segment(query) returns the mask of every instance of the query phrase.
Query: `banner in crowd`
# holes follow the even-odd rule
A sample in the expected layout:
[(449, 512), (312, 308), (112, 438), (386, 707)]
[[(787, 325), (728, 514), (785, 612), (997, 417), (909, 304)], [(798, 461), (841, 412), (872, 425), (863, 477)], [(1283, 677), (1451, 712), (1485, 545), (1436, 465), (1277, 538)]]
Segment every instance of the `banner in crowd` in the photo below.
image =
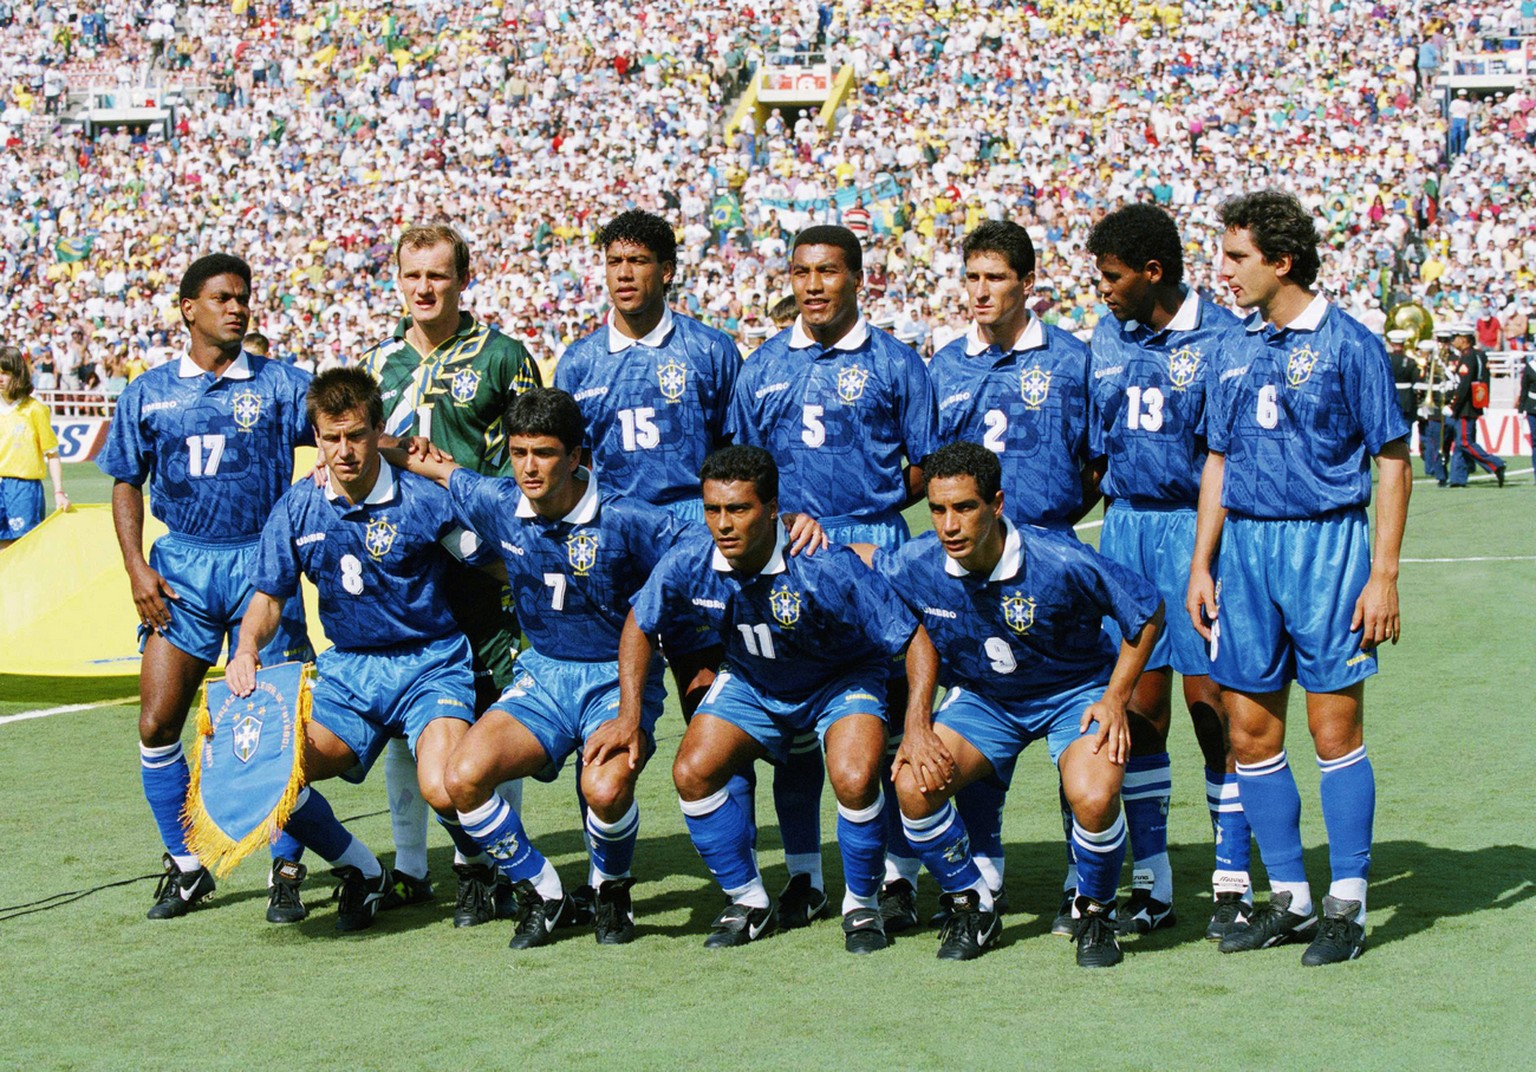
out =
[(109, 420), (102, 418), (66, 418), (54, 417), (51, 424), (59, 445), (59, 457), (62, 462), (84, 462), (94, 460), (104, 442)]
[[(1526, 416), (1512, 409), (1496, 408), (1487, 410), (1478, 422), (1478, 442), (1484, 449), (1501, 456), (1507, 461), (1531, 457), (1532, 443)], [(1413, 435), (1413, 452), (1419, 453), (1419, 429), (1415, 428)]]

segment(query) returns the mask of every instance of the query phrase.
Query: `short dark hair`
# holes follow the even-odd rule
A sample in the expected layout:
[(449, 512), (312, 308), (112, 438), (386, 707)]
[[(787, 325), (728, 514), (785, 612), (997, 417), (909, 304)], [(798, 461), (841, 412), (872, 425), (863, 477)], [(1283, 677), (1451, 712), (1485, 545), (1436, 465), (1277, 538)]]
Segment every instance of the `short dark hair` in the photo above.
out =
[(796, 318), (798, 310), (796, 301), (793, 295), (788, 295), (776, 301), (769, 309), (768, 315), (776, 324), (780, 322), (791, 322)]
[(30, 364), (20, 348), (10, 345), (0, 346), (0, 373), (9, 373), (12, 378), (11, 392), (5, 400), (13, 402), (33, 394), (33, 379)]
[(1105, 215), (1091, 230), (1086, 243), (1088, 252), (1094, 256), (1113, 256), (1133, 271), (1140, 272), (1154, 260), (1162, 267), (1163, 282), (1178, 286), (1183, 280), (1183, 248), (1176, 223), (1168, 212), (1157, 205), (1133, 201)]
[(1220, 208), (1220, 221), (1226, 230), (1247, 230), (1266, 263), (1272, 263), (1283, 255), (1291, 258), (1290, 280), (1303, 287), (1310, 287), (1320, 271), (1320, 259), (1317, 249), (1320, 240), (1312, 215), (1294, 195), (1271, 189), (1238, 196), (1223, 203)]
[(852, 272), (862, 272), (862, 249), (858, 237), (848, 228), (837, 225), (816, 225), (805, 229), (795, 236), (791, 250), (791, 259), (796, 250), (804, 246), (815, 246), (819, 245), (836, 247), (843, 251), (846, 265)]
[(653, 254), (659, 262), (676, 264), (677, 258), (676, 236), (672, 226), (662, 217), (644, 210), (632, 209), (620, 214), (600, 229), (598, 236), (598, 246), (605, 251), (615, 242), (624, 242), (642, 246)]
[(503, 418), (504, 435), (509, 436), (537, 437), (550, 436), (558, 439), (568, 454), (579, 450), (585, 437), (585, 422), (579, 406), (568, 392), (554, 388), (532, 388), (521, 393), (508, 405)]
[(938, 448), (926, 457), (922, 465), (924, 478), (928, 480), (969, 476), (975, 481), (978, 492), (985, 503), (992, 503), (1001, 487), (1002, 474), (1000, 461), (995, 453), (974, 442), (954, 441)]
[(734, 482), (739, 481), (752, 483), (760, 501), (767, 503), (778, 499), (779, 475), (777, 465), (769, 452), (759, 447), (738, 444), (719, 449), (707, 456), (700, 468), (700, 484), (709, 481)]
[(965, 238), (962, 244), (962, 253), (965, 260), (978, 253), (995, 253), (1003, 256), (1017, 276), (1022, 279), (1036, 270), (1036, 252), (1027, 230), (1019, 224), (1004, 220), (987, 220), (981, 224)]
[(242, 343), (243, 349), (259, 356), (267, 356), (270, 349), (270, 343), (267, 337), (259, 332), (252, 331), (247, 333)]
[(315, 375), (306, 394), (306, 417), (311, 425), (317, 424), (317, 416), (336, 417), (360, 408), (365, 409), (371, 426), (381, 426), (384, 421), (383, 403), (378, 383), (371, 374), (358, 365), (330, 369)]
[(461, 282), (469, 279), (470, 251), (466, 241), (457, 229), (445, 223), (408, 226), (397, 241), (395, 249), (395, 263), (398, 271), (401, 250), (407, 248), (415, 250), (429, 248), (446, 243), (452, 247), (456, 278)]
[(179, 285), (178, 300), (190, 300), (199, 297), (207, 281), (220, 275), (233, 274), (242, 280), (249, 290), (252, 284), (252, 273), (249, 264), (238, 256), (222, 253), (213, 253), (194, 260), (185, 271)]

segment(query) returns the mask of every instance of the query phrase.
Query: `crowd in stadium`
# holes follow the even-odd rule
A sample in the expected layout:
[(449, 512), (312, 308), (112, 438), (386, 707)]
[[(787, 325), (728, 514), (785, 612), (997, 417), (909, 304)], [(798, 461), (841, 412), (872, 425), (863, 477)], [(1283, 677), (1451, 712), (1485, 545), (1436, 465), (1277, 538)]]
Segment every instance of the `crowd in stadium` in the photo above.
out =
[[(1530, 95), (1464, 98), (1446, 115), (1429, 82), (1451, 55), (1521, 27), (1520, 5), (1335, 0), (1330, 4), (958, 4), (939, 13), (912, 2), (695, 7), (664, 0), (615, 20), (613, 4), (582, 0), (559, 8), (294, 3), (104, 3), (0, 4), (5, 192), (0, 201), (0, 306), (47, 388), (120, 384), (177, 349), (174, 282), (199, 251), (241, 250), (256, 268), (257, 325), (280, 355), (317, 368), (355, 358), (399, 312), (389, 252), (403, 224), (444, 217), (465, 231), (478, 255), (468, 305), (548, 360), (597, 323), (606, 303), (591, 234), (625, 207), (654, 209), (676, 223), (683, 253), (673, 301), (752, 346), (769, 331), (768, 308), (787, 293), (786, 246), (798, 226), (842, 221), (867, 236), (871, 317), (929, 353), (964, 329), (958, 241), (986, 217), (1026, 224), (1041, 252), (1037, 306), (1044, 319), (1085, 335), (1103, 314), (1082, 242), (1096, 217), (1133, 197), (1169, 205), (1188, 240), (1189, 280), (1214, 293), (1219, 200), (1283, 177), (1317, 213), (1331, 249), (1321, 286), (1377, 328), (1385, 305), (1414, 296), (1444, 319), (1478, 321), (1490, 349), (1525, 345), (1536, 242)], [(729, 108), (750, 65), (814, 49), (855, 68), (857, 88), (829, 133), (803, 117), (728, 129)], [(125, 127), (91, 142), (55, 124), (74, 89), (143, 83), (207, 91), (179, 111), (170, 141)], [(869, 205), (830, 200), (846, 186), (871, 193)]]

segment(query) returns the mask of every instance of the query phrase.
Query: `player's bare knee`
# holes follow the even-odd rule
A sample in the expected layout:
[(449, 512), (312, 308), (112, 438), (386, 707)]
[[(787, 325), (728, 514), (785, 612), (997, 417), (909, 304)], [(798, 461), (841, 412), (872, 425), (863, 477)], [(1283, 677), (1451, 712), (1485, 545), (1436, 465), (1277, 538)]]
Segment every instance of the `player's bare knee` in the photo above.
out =
[(878, 762), (871, 762), (869, 758), (860, 756), (852, 757), (844, 755), (834, 756), (828, 755), (827, 760), (827, 774), (835, 795), (840, 804), (850, 808), (866, 808), (873, 804), (879, 792)]
[(180, 739), (185, 721), (185, 712), (178, 716), (164, 711), (141, 708), (138, 726), (140, 742), (147, 747), (164, 747), (175, 743)]
[(717, 781), (722, 785), (725, 779), (719, 777), (705, 758), (692, 751), (681, 751), (676, 757), (673, 768), (673, 779), (680, 798), (687, 801), (696, 801), (708, 796), (719, 788)]
[(1358, 749), (1363, 743), (1363, 728), (1359, 722), (1317, 728), (1313, 735), (1314, 745), (1317, 756), (1323, 760), (1332, 760), (1340, 758)]
[(484, 804), (494, 790), (494, 781), (488, 785), (481, 762), (459, 749), (444, 764), (441, 777), (444, 791), (448, 802), (459, 811), (469, 811)]
[[(633, 800), (633, 780), (625, 775), (629, 772), (626, 764), (620, 762), (606, 765), (605, 769), (594, 771), (591, 767), (583, 771), (582, 790), (590, 810), (605, 822), (613, 822), (623, 817)], [(606, 767), (622, 767), (624, 772), (606, 769)]]
[(1078, 823), (1088, 830), (1097, 832), (1107, 829), (1113, 822), (1119, 810), (1119, 793), (1117, 787), (1112, 787), (1108, 782), (1094, 782), (1080, 783), (1068, 791), (1069, 803), (1074, 817)]

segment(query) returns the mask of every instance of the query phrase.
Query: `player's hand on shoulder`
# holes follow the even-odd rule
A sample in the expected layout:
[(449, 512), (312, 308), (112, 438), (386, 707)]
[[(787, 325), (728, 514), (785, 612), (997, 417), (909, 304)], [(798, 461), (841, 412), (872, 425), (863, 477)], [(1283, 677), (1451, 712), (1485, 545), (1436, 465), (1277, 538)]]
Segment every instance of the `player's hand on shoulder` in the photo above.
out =
[(242, 697), (250, 695), (254, 690), (257, 670), (260, 666), (256, 656), (247, 652), (237, 652), (228, 662), (225, 674), (225, 682), (234, 695)]
[(646, 743), (645, 734), (638, 724), (616, 717), (601, 724), (589, 735), (583, 750), (583, 764), (589, 767), (599, 766), (614, 759), (626, 757), (630, 770), (638, 770), (646, 758)]
[(892, 765), (893, 779), (903, 765), (910, 766), (919, 790), (925, 794), (946, 788), (952, 783), (955, 771), (955, 762), (942, 740), (930, 727), (907, 729)]
[(1386, 640), (1395, 645), (1399, 640), (1401, 624), (1396, 582), (1388, 577), (1372, 574), (1357, 600), (1352, 616), (1351, 631), (1362, 631), (1360, 646), (1362, 650), (1371, 650)]
[(798, 555), (803, 549), (808, 556), (828, 546), (829, 542), (827, 535), (816, 519), (802, 513), (787, 513), (781, 516), (787, 530), (790, 555)]
[(141, 562), (136, 566), (129, 569), (131, 592), (140, 621), (157, 631), (162, 630), (170, 624), (171, 615), (165, 599), (175, 600), (179, 597), (167, 581), (146, 562)]

